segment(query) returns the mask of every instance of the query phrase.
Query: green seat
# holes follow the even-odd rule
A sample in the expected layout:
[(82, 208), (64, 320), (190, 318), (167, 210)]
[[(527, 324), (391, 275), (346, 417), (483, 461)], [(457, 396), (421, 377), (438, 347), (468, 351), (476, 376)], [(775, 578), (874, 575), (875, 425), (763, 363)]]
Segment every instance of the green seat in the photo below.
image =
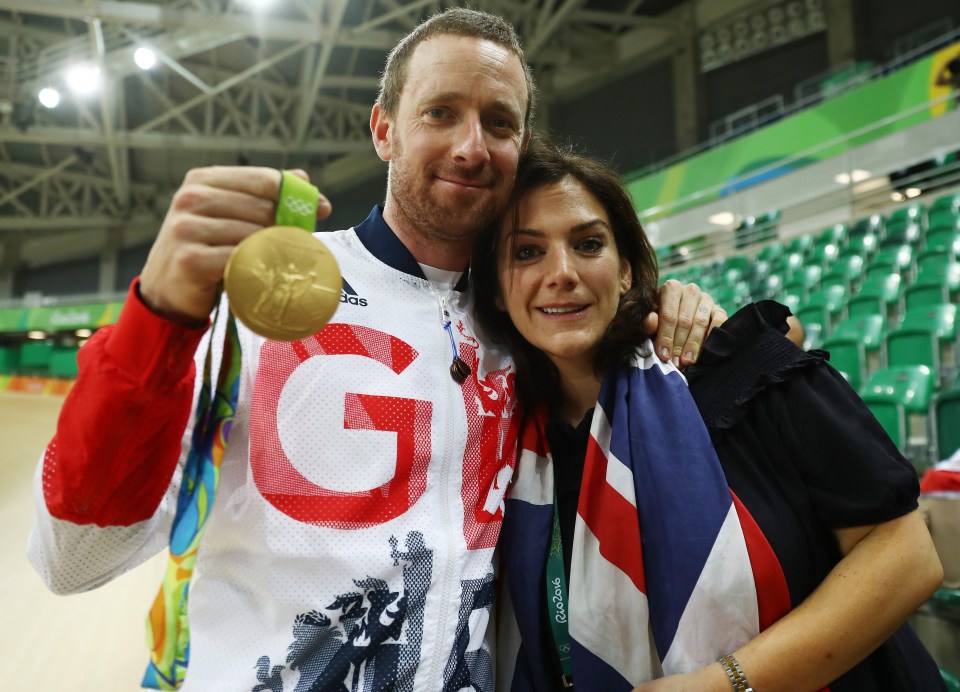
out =
[(838, 285), (831, 285), (816, 291), (811, 292), (796, 313), (797, 317), (805, 327), (812, 324), (820, 324), (823, 337), (829, 336), (832, 332), (833, 327), (839, 320), (842, 315), (845, 303), (846, 293), (846, 288)]
[(865, 259), (859, 255), (847, 255), (836, 260), (821, 278), (820, 283), (821, 287), (832, 285), (838, 285), (850, 290), (859, 284), (863, 279)]
[(885, 234), (880, 246), (907, 244), (912, 245), (918, 245), (923, 237), (922, 227), (917, 223), (904, 220), (887, 222)]
[(934, 374), (930, 368), (924, 365), (916, 365), (881, 369), (872, 374), (861, 392), (862, 399), (899, 449), (909, 457), (912, 449), (911, 434), (915, 428), (912, 424), (911, 417), (926, 416), (935, 384)]
[(871, 259), (865, 271), (865, 281), (874, 276), (896, 273), (906, 278), (910, 276), (914, 257), (914, 251), (912, 246), (908, 244), (885, 246)]
[(789, 308), (791, 312), (795, 314), (801, 303), (801, 297), (799, 294), (790, 292), (784, 289), (775, 299), (776, 300)]
[(943, 459), (947, 458), (960, 448), (960, 388), (954, 387), (936, 394), (932, 406), (932, 419), (934, 450), (934, 459)]
[(960, 214), (960, 192), (955, 193), (949, 193), (938, 198), (929, 206), (929, 213), (941, 210), (948, 210)]
[(751, 285), (751, 294), (754, 300), (775, 299), (780, 293), (784, 283), (783, 277), (778, 274), (771, 273), (764, 277), (755, 281)]
[(780, 217), (779, 209), (757, 216), (748, 216), (738, 225), (734, 231), (735, 247), (744, 247), (776, 238)]
[(954, 261), (928, 270), (918, 271), (916, 280), (904, 290), (904, 302), (905, 308), (908, 312), (915, 307), (934, 305), (956, 301), (960, 293), (960, 263)]
[(821, 231), (816, 237), (815, 243), (817, 246), (831, 244), (837, 245), (839, 247), (843, 247), (846, 243), (849, 230), (846, 224), (836, 224)]
[(840, 251), (840, 257), (844, 257), (854, 255), (858, 255), (866, 259), (870, 259), (875, 255), (878, 248), (878, 236), (875, 234), (865, 234), (850, 237), (846, 246)]
[(784, 277), (785, 281), (791, 277), (804, 266), (805, 260), (803, 254), (795, 252), (785, 252), (775, 263), (773, 269), (773, 273), (777, 273)]
[(940, 673), (948, 692), (960, 692), (960, 678), (943, 668), (940, 668)]
[(916, 224), (921, 227), (925, 226), (927, 218), (927, 213), (923, 204), (915, 202), (899, 208), (890, 213), (886, 220), (886, 224), (888, 235), (891, 224), (897, 224), (905, 222), (909, 224)]
[(839, 256), (840, 250), (839, 245), (832, 243), (828, 243), (823, 245), (816, 245), (810, 255), (809, 262), (813, 263), (825, 268), (833, 264)]
[(804, 234), (794, 238), (786, 245), (786, 253), (796, 253), (800, 254), (805, 258), (811, 255), (815, 246), (815, 240), (813, 236), (809, 234)]
[(848, 317), (855, 317), (873, 314), (883, 315), (887, 321), (893, 321), (898, 314), (903, 282), (901, 275), (894, 273), (889, 274), (868, 276), (860, 286), (855, 294), (848, 299), (847, 308)]
[(29, 341), (21, 345), (19, 361), (19, 370), (24, 373), (33, 374), (45, 374), (49, 371), (54, 348), (54, 344), (44, 341)]
[(956, 347), (958, 331), (957, 316), (957, 306), (952, 304), (943, 304), (908, 310), (900, 324), (888, 332), (884, 341), (887, 366), (892, 367), (903, 365), (927, 365), (939, 376), (948, 376), (957, 368)]
[(927, 233), (925, 237), (925, 250), (943, 249), (944, 250), (953, 249), (958, 238), (960, 238), (960, 218), (958, 218), (956, 224), (957, 225), (932, 227)]
[(880, 348), (882, 341), (886, 319), (881, 315), (877, 314), (844, 319), (837, 324), (831, 336), (823, 341), (822, 348), (830, 353), (830, 361), (834, 368), (844, 373), (853, 388), (859, 390), (861, 385), (872, 371), (878, 369)]
[(878, 214), (873, 214), (871, 216), (857, 220), (850, 229), (848, 236), (849, 239), (866, 235), (877, 235), (882, 234), (884, 228), (884, 220), (882, 216)]
[(955, 229), (960, 228), (960, 212), (947, 209), (943, 209), (930, 212), (927, 235), (933, 230), (944, 229)]
[(745, 256), (737, 255), (730, 256), (725, 259), (722, 266), (723, 271), (729, 271), (731, 270), (738, 271), (741, 276), (749, 271), (752, 264), (752, 260)]
[(757, 258), (758, 260), (772, 262), (778, 259), (784, 252), (784, 245), (778, 240), (767, 245), (758, 253)]
[(815, 265), (806, 265), (797, 271), (784, 286), (783, 291), (787, 293), (794, 293), (800, 296), (802, 301), (814, 290), (818, 288), (823, 272), (822, 267)]

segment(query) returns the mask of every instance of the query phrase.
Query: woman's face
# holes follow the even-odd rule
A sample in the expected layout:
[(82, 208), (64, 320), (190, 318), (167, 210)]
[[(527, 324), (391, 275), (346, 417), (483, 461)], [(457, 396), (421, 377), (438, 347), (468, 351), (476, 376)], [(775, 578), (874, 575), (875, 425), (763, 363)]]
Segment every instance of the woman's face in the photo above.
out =
[(507, 214), (500, 230), (497, 262), (499, 290), (497, 306), (508, 313), (513, 323), (524, 338), (547, 355), (562, 372), (568, 368), (592, 368), (597, 346), (617, 311), (620, 296), (631, 288), (632, 278), (629, 262), (619, 257), (607, 212), (594, 195), (573, 178), (568, 177), (558, 182), (532, 190), (524, 195), (519, 201), (519, 221), (515, 239), (512, 214)]

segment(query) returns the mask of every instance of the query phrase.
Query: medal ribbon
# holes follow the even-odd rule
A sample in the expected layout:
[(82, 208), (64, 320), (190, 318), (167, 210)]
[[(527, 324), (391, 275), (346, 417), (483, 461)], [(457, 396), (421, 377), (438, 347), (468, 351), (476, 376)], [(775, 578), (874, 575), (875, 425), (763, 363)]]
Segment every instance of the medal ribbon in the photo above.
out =
[(558, 508), (556, 488), (554, 488), (552, 534), (546, 569), (546, 593), (548, 617), (558, 658), (561, 666), (563, 688), (573, 688), (571, 642), (569, 632), (567, 583), (564, 570), (562, 542), (558, 517)]
[[(220, 367), (215, 388), (212, 383), (212, 341), (205, 358), (203, 380), (198, 400), (190, 448), (183, 471), (169, 543), (169, 558), (164, 578), (147, 618), (147, 642), (150, 649), (150, 658), (141, 687), (164, 690), (177, 690), (184, 682), (189, 662), (189, 625), (187, 616), (189, 588), (198, 549), (215, 497), (219, 482), (221, 465), (237, 407), (242, 359), (235, 318), (228, 314)], [(319, 192), (315, 186), (283, 170), (275, 218), (277, 225), (295, 226), (308, 231), (314, 231)], [(212, 322), (217, 323), (217, 311)]]

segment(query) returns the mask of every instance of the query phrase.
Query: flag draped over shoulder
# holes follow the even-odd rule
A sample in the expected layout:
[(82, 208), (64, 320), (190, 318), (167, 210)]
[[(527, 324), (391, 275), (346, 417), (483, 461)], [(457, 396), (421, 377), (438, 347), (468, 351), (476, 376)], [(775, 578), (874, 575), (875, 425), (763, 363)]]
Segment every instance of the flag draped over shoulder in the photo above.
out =
[[(680, 372), (652, 356), (638, 356), (631, 367), (620, 368), (605, 379), (592, 421), (574, 535), (569, 588), (569, 627), (572, 644), (573, 681), (578, 691), (616, 692), (660, 676), (697, 670), (744, 644), (790, 609), (788, 589), (775, 554), (751, 517), (729, 488), (706, 429)], [(544, 623), (543, 577), (553, 513), (553, 469), (545, 433), (546, 413), (542, 410), (527, 420), (522, 435), (522, 450), (507, 504), (501, 547), (508, 590), (501, 626), (499, 676), (503, 688), (519, 692), (557, 688), (545, 659), (557, 651)]]

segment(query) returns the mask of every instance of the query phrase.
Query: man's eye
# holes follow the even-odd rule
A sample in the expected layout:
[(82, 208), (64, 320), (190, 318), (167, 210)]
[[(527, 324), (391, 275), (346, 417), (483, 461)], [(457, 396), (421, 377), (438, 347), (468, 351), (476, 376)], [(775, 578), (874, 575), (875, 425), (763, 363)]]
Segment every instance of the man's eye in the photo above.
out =
[(436, 119), (442, 119), (445, 115), (445, 111), (440, 108), (431, 108), (426, 111), (426, 114), (430, 117)]

